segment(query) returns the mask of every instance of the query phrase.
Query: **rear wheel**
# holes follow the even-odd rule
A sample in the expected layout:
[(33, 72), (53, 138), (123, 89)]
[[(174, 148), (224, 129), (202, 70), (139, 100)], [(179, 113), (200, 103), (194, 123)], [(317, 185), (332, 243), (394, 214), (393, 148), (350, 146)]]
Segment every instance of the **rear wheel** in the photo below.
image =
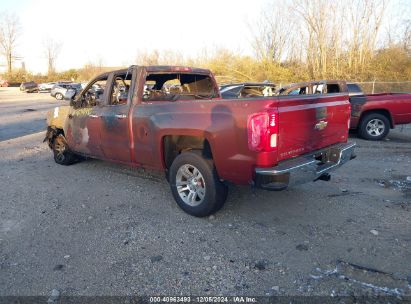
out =
[(369, 140), (380, 140), (387, 136), (389, 132), (390, 126), (389, 120), (385, 115), (378, 113), (370, 113), (365, 115), (362, 119), (360, 123), (359, 130), (359, 135), (363, 138)]
[(69, 150), (68, 145), (66, 141), (64, 136), (61, 134), (57, 136), (54, 139), (52, 147), (53, 147), (54, 159), (57, 164), (64, 165), (70, 165), (74, 163), (75, 161), (75, 155)]
[(55, 98), (58, 100), (62, 100), (63, 99), (63, 95), (60, 93), (56, 93)]
[(204, 157), (201, 153), (203, 151), (191, 151), (182, 153), (176, 157), (171, 166), (169, 172), (170, 185), (173, 196), (180, 208), (191, 215), (199, 217), (203, 217), (216, 212), (222, 207), (226, 200), (227, 194), (227, 188), (219, 179), (212, 160)]

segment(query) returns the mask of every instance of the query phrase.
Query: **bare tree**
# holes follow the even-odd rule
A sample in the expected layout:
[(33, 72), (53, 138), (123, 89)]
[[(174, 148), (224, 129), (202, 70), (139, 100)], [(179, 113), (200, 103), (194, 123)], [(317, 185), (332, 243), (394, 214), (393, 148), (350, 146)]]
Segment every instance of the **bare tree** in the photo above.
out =
[(49, 37), (43, 41), (44, 51), (45, 57), (47, 58), (48, 66), (48, 75), (51, 75), (55, 73), (55, 70), (56, 66), (55, 66), (57, 58), (60, 52), (62, 47), (62, 43), (58, 42), (53, 39)]
[(17, 44), (17, 41), (21, 33), (21, 27), (20, 22), (17, 16), (8, 14), (9, 13), (3, 13), (0, 17), (0, 46), (1, 52), (6, 58), (8, 73), (12, 73), (12, 65), (15, 58), (15, 52)]
[(380, 31), (383, 18), (386, 6), (386, 0), (354, 0), (351, 2), (352, 8), (349, 14), (347, 14), (347, 28), (350, 32), (350, 39), (348, 42), (348, 66), (355, 72), (363, 72), (372, 57), (376, 47), (377, 38)]
[(314, 78), (319, 77), (325, 78), (330, 74), (337, 74), (339, 70), (339, 61), (341, 57), (342, 49), (341, 32), (341, 17), (343, 6), (338, 2), (333, 2), (325, 0), (294, 0), (292, 4), (293, 11), (300, 17), (300, 27), (305, 39), (302, 43), (306, 45), (306, 59), (308, 66), (310, 76)]
[[(271, 0), (271, 6), (266, 6), (251, 28), (253, 37), (252, 46), (258, 60), (275, 65), (300, 63), (309, 78), (338, 78), (350, 75), (368, 75), (371, 62), (381, 41), (381, 29), (384, 24), (384, 17), (387, 13), (387, 5), (393, 5), (393, 0), (342, 0), (338, 1), (322, 0)], [(407, 45), (407, 28), (401, 36), (401, 40)]]
[(287, 1), (276, 1), (268, 5), (263, 8), (258, 20), (256, 20), (255, 25), (249, 25), (252, 36), (252, 46), (256, 55), (259, 60), (265, 60), (279, 64), (283, 60), (287, 57), (289, 51), (295, 49), (290, 47), (293, 36), (290, 30), (293, 26), (292, 22), (293, 20), (291, 15), (289, 13)]
[(405, 28), (403, 36), (403, 46), (406, 50), (410, 51), (411, 47), (411, 20), (408, 20), (406, 25)]

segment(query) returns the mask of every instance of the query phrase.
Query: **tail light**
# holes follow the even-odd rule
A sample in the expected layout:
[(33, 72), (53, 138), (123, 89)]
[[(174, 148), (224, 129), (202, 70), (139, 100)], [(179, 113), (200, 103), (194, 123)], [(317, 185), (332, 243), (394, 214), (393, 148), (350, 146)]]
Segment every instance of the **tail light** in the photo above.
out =
[(277, 146), (278, 128), (278, 112), (268, 111), (266, 112), (261, 112), (253, 114), (248, 117), (248, 145), (250, 150), (260, 152), (268, 152), (276, 150)]

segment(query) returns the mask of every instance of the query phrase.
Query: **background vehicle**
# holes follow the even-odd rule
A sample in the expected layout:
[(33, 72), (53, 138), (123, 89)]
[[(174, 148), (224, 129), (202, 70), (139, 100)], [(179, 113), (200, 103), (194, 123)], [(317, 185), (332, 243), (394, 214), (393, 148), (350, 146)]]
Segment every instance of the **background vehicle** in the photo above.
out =
[[(67, 165), (74, 163), (77, 155), (98, 158), (136, 166), (165, 171), (174, 199), (183, 210), (192, 215), (205, 216), (218, 211), (224, 204), (227, 194), (227, 182), (254, 186), (269, 190), (282, 190), (291, 185), (320, 179), (330, 180), (329, 173), (354, 157), (354, 143), (347, 143), (350, 112), (348, 94), (310, 95), (303, 98), (299, 96), (278, 96), (241, 99), (222, 99), (214, 78), (209, 70), (183, 67), (147, 66), (133, 66), (128, 69), (106, 73), (96, 77), (71, 101), (70, 106), (61, 106), (48, 113), (46, 140), (54, 154), (54, 159), (58, 164)], [(170, 90), (170, 84), (178, 85), (178, 90)]]
[(274, 94), (276, 85), (273, 83), (263, 82), (261, 83), (245, 83), (229, 84), (220, 86), (220, 92), (223, 99), (242, 98), (254, 97), (269, 96), (273, 96)]
[(20, 88), (21, 91), (25, 91), (27, 93), (37, 92), (38, 90), (38, 84), (33, 81), (29, 81), (31, 82), (25, 82), (21, 83)]
[(0, 87), (8, 87), (9, 85), (8, 81), (3, 79), (0, 79)]
[(350, 83), (346, 84), (340, 81), (315, 81), (311, 82), (296, 83), (278, 89), (276, 93), (280, 95), (294, 95), (317, 94), (332, 94), (349, 91), (351, 107), (351, 114), (350, 129), (358, 131), (359, 136), (368, 140), (380, 140), (384, 138), (388, 135), (390, 128), (394, 128), (397, 124), (406, 124), (411, 123), (411, 94), (397, 93), (384, 93), (367, 95), (363, 93), (359, 85), (354, 83)]
[(63, 100), (66, 93), (68, 89), (73, 88), (82, 90), (81, 89), (81, 84), (75, 83), (59, 83), (55, 85), (54, 85), (50, 92), (50, 95), (58, 100)]
[(351, 118), (350, 129), (357, 130), (360, 137), (370, 140), (380, 140), (386, 137), (389, 133), (390, 129), (395, 128), (395, 125), (411, 123), (411, 94), (399, 93), (364, 94), (358, 84), (353, 83), (349, 83), (348, 87), (350, 94), (350, 99), (352, 111)]
[(39, 91), (51, 91), (51, 90), (54, 86), (54, 85), (58, 84), (55, 82), (50, 82), (46, 83), (42, 83), (38, 85)]

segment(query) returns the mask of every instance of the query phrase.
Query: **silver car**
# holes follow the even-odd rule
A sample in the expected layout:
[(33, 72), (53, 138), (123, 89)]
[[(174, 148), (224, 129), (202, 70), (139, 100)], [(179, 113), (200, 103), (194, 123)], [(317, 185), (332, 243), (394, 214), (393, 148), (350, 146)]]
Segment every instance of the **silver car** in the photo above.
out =
[(73, 88), (77, 88), (82, 85), (76, 83), (59, 83), (55, 85), (54, 85), (50, 92), (50, 95), (58, 100), (63, 100), (66, 93), (68, 89)]
[(42, 83), (38, 85), (39, 92), (40, 91), (51, 91), (51, 89), (58, 83), (54, 82), (49, 82), (47, 83)]

